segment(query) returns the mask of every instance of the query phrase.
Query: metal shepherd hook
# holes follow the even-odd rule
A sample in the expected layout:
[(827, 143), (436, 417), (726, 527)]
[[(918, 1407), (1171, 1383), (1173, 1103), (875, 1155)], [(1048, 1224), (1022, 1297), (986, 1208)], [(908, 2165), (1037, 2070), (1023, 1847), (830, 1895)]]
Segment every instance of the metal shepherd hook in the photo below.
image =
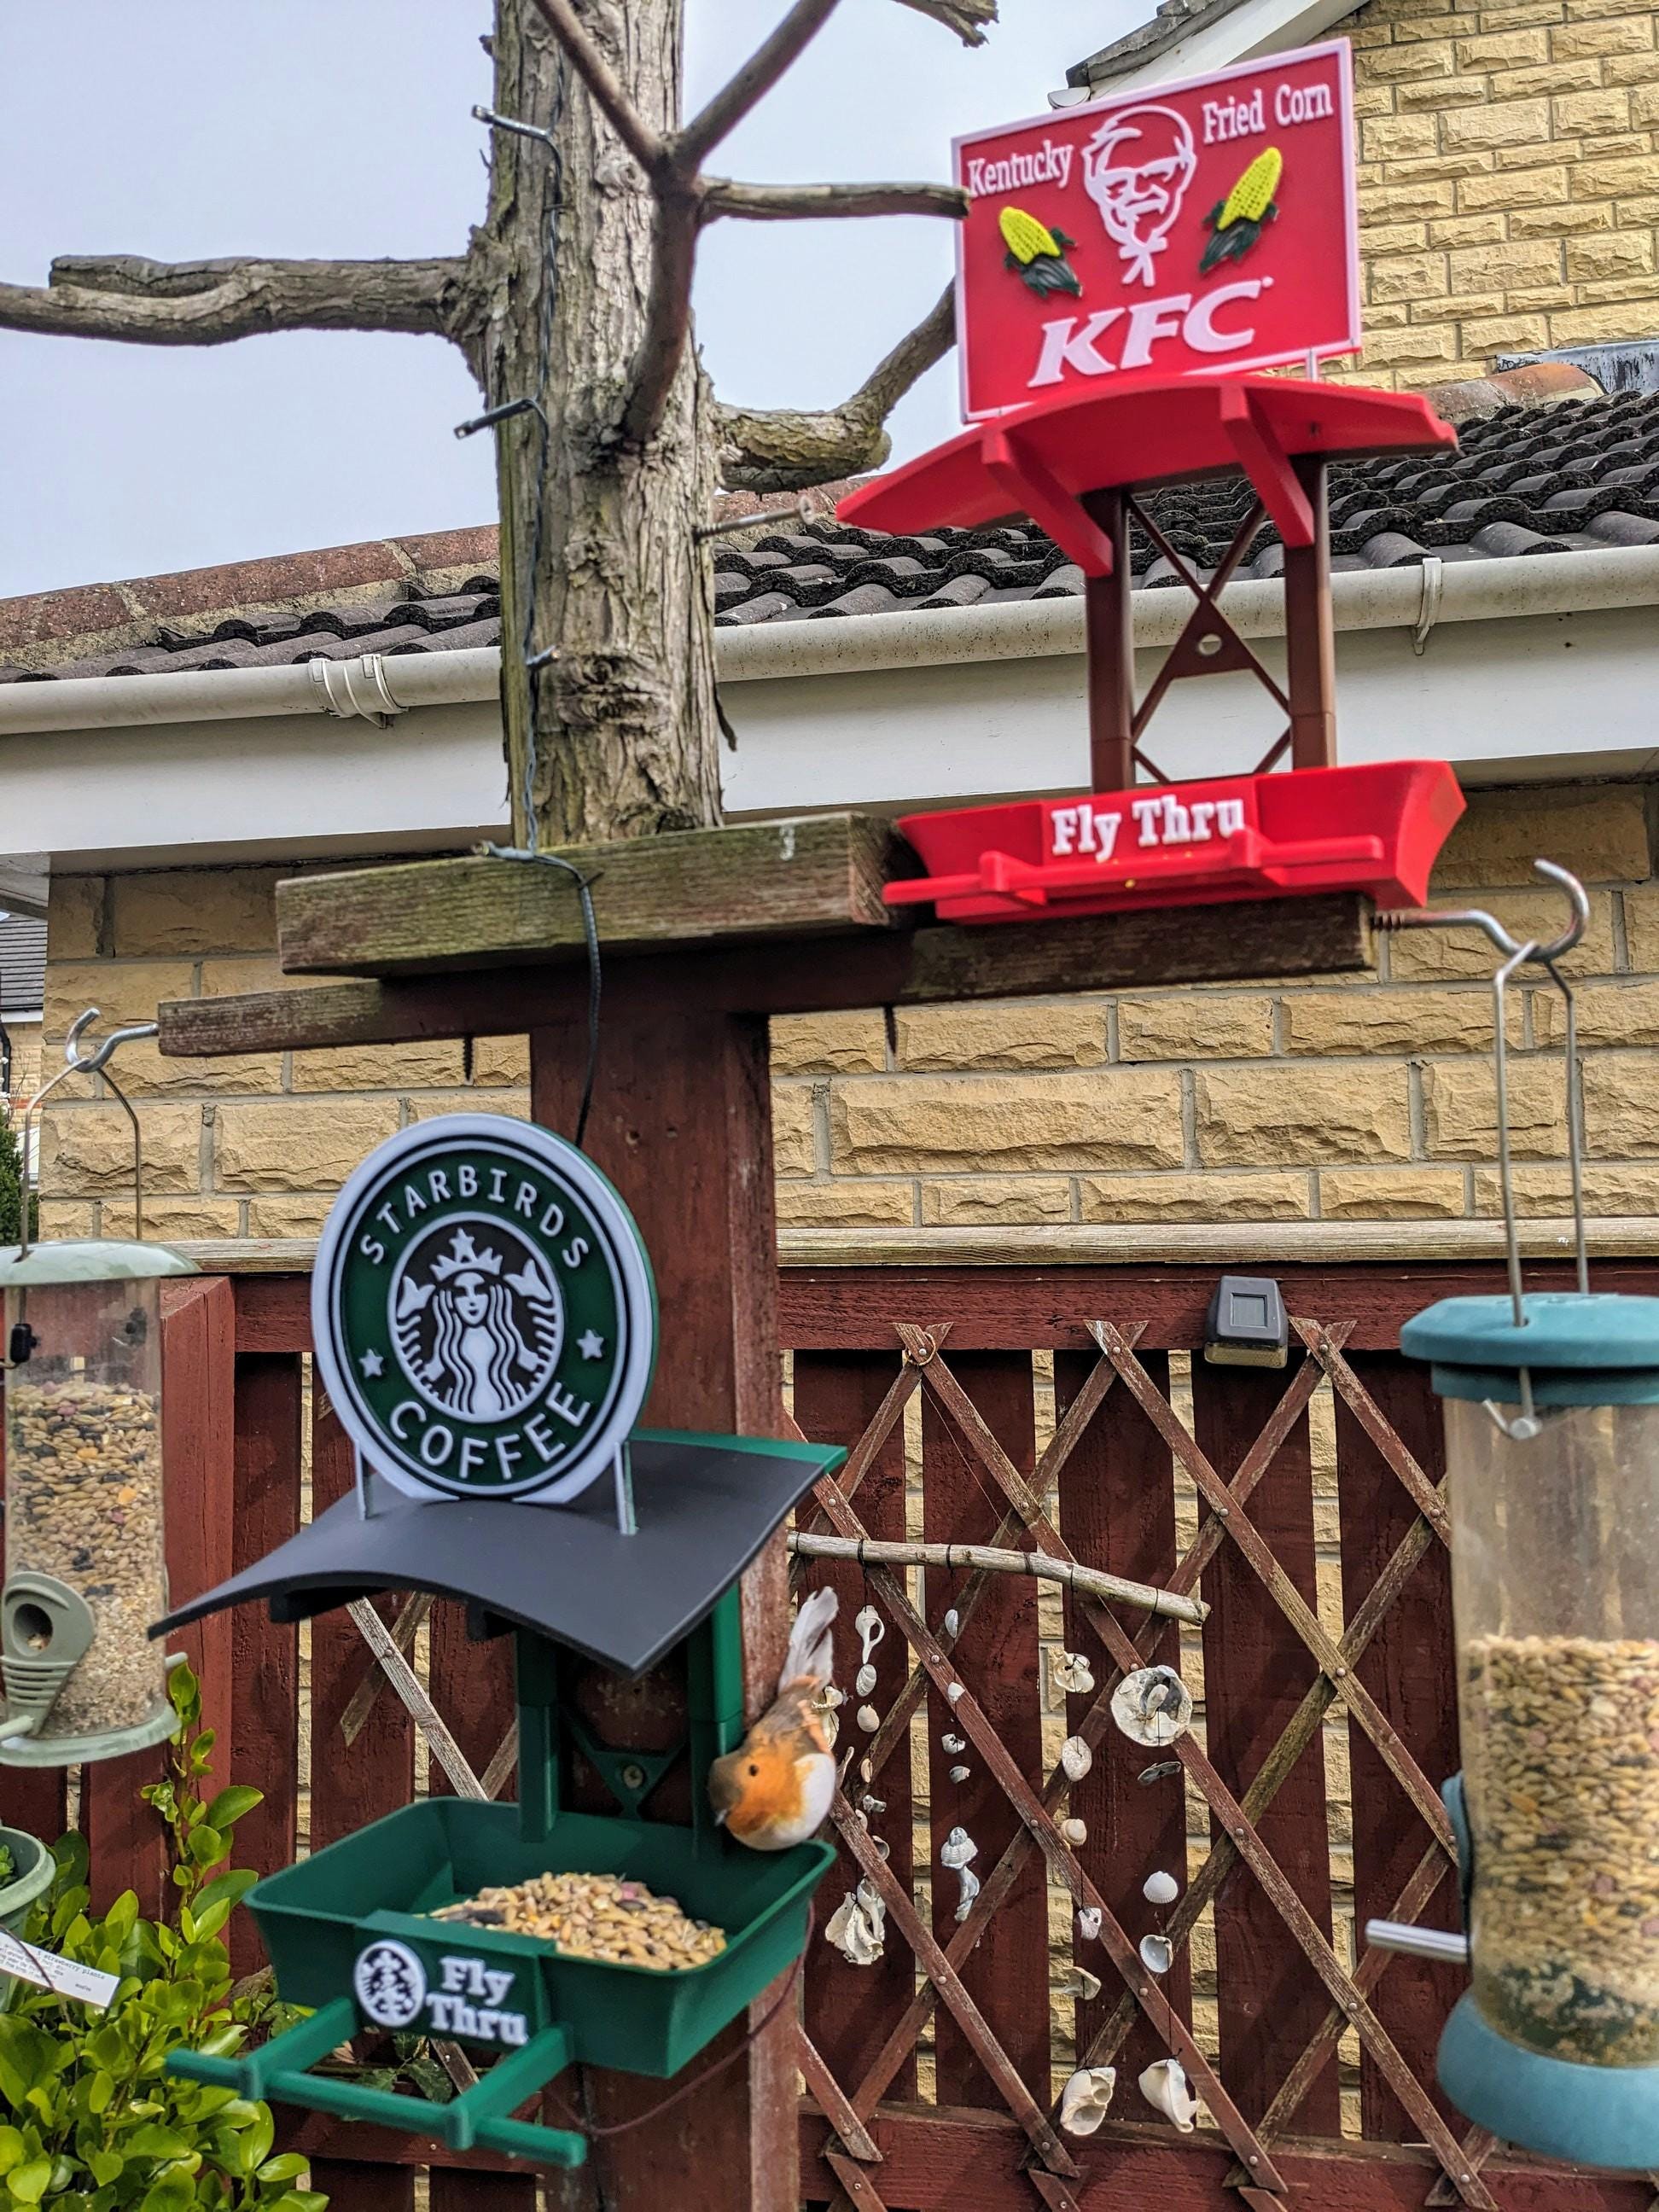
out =
[[(1575, 994), (1557, 964), (1582, 940), (1589, 916), (1589, 899), (1582, 883), (1563, 866), (1538, 859), (1534, 871), (1559, 886), (1569, 902), (1571, 914), (1566, 928), (1553, 940), (1518, 942), (1492, 914), (1479, 908), (1443, 911), (1403, 910), (1376, 914), (1376, 927), (1392, 933), (1414, 928), (1480, 927), (1504, 957), (1492, 979), (1498, 1151), (1507, 1248), (1509, 1284), (1516, 1327), (1526, 1327), (1519, 1235), (1514, 1194), (1507, 1080), (1506, 992), (1510, 979), (1528, 964), (1544, 968), (1565, 1004), (1567, 1140), (1578, 1291), (1588, 1295), (1588, 1251), (1583, 1187), (1583, 1104)], [(1514, 1423), (1507, 1424), (1490, 1407), (1506, 1431), (1522, 1440), (1538, 1433), (1528, 1370), (1519, 1370), (1522, 1412)]]
[[(22, 1147), (25, 1176), (31, 1156), (31, 1130), (35, 1110), (70, 1073), (103, 1074), (105, 1081), (125, 1111), (133, 1136), (135, 1237), (143, 1242), (143, 1162), (140, 1124), (131, 1104), (106, 1067), (117, 1048), (127, 1042), (153, 1038), (158, 1035), (158, 1024), (154, 1023), (121, 1027), (97, 1042), (91, 1053), (82, 1054), (79, 1042), (88, 1030), (101, 1018), (96, 1007), (86, 1010), (71, 1025), (64, 1044), (65, 1066), (30, 1099), (23, 1112)], [(30, 1247), (27, 1203), (21, 1208), (19, 1256), (27, 1258)]]

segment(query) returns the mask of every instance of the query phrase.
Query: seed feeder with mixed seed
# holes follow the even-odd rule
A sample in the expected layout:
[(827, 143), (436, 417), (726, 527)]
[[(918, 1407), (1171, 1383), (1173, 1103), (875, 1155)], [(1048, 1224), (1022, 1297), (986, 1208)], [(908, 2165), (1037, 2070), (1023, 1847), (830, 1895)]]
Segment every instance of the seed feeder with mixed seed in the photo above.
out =
[[(1508, 1294), (1447, 1298), (1402, 1328), (1401, 1349), (1431, 1364), (1432, 1388), (1444, 1402), (1463, 1770), (1442, 1791), (1461, 1847), (1466, 1936), (1372, 1922), (1370, 1942), (1425, 1957), (1468, 1960), (1472, 1981), (1443, 2030), (1437, 2067), (1444, 2092), (1468, 2117), (1504, 2141), (1572, 2163), (1644, 2172), (1659, 2166), (1659, 1298), (1592, 1294), (1589, 1285), (1581, 1179), (1581, 1103), (1572, 995), (1558, 964), (1579, 940), (1589, 912), (1582, 887), (1562, 870), (1538, 864), (1572, 900), (1573, 921), (1553, 943), (1517, 942), (1484, 913), (1381, 916), (1391, 927), (1471, 925), (1483, 928), (1504, 956), (1494, 988), (1498, 1146), (1509, 1252)], [(1567, 1139), (1577, 1237), (1577, 1287), (1570, 1292), (1524, 1291), (1510, 1164), (1504, 1039), (1504, 986), (1527, 964), (1542, 968), (1562, 994), (1567, 1060)]]
[[(271, 1553), (159, 1625), (158, 1632), (242, 1602), (292, 1623), (382, 1592), (423, 1591), (465, 1604), (471, 1634), (514, 1638), (519, 1802), (432, 1795), (264, 1877), (248, 1895), (283, 2001), (308, 2014), (251, 2052), (172, 2052), (169, 2071), (236, 2092), (555, 2167), (584, 2163), (586, 2136), (519, 2111), (573, 2064), (675, 2076), (804, 1953), (812, 1893), (835, 1859), (808, 1826), (786, 1846), (750, 1848), (708, 1782), (745, 1739), (738, 1577), (805, 1493), (846, 1456), (839, 1447), (641, 1429), (635, 1425), (653, 1382), (658, 1327), (651, 1264), (628, 1208), (586, 1156), (547, 1131), (494, 1115), (459, 1115), (413, 1125), (375, 1150), (346, 1183), (325, 1225), (312, 1281), (317, 1376), (357, 1450), (358, 1486)], [(319, 2069), (338, 2044), (367, 2029), (453, 2038), (481, 2068), (476, 2083), (443, 2104), (385, 2092)], [(637, 1695), (653, 1732), (624, 1726)]]
[(0, 1591), (0, 1673), (3, 1677), (0, 1764), (55, 1767), (123, 1755), (166, 1740), (177, 1727), (165, 1682), (168, 1662), (148, 1635), (149, 1624), (167, 1602), (163, 1507), (161, 1282), (199, 1272), (189, 1259), (143, 1238), (142, 1157), (136, 1117), (107, 1069), (120, 1042), (155, 1034), (152, 1025), (118, 1030), (83, 1054), (81, 1041), (99, 1016), (91, 1009), (70, 1029), (64, 1066), (25, 1109), (23, 1140), (26, 1158), (34, 1108), (70, 1073), (100, 1073), (132, 1120), (135, 1172), (135, 1238), (31, 1243), (26, 1211), (18, 1246), (0, 1253), (5, 1352), (5, 1578)]

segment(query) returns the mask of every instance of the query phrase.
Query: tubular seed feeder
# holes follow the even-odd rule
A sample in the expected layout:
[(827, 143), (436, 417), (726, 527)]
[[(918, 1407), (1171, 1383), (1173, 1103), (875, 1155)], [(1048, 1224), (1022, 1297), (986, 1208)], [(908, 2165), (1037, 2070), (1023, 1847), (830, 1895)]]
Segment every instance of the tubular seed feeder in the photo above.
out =
[[(1392, 926), (1475, 921), (1508, 956), (1495, 981), (1499, 1146), (1509, 1239), (1509, 1294), (1449, 1297), (1416, 1316), (1401, 1330), (1401, 1350), (1431, 1363), (1432, 1389), (1444, 1401), (1463, 1771), (1442, 1791), (1461, 1845), (1467, 1939), (1374, 1922), (1367, 1937), (1388, 1948), (1470, 1961), (1471, 1985), (1448, 2021), (1438, 2052), (1441, 2085), (1464, 2113), (1504, 2140), (1574, 2163), (1644, 2172), (1659, 2164), (1659, 1298), (1589, 1293), (1579, 1173), (1581, 1109), (1571, 997), (1554, 963), (1578, 940), (1588, 909), (1582, 890), (1564, 871), (1538, 864), (1574, 897), (1576, 921), (1553, 945), (1517, 945), (1486, 915), (1391, 916)], [(1523, 1292), (1510, 1172), (1504, 1048), (1504, 985), (1525, 962), (1543, 966), (1566, 997), (1569, 1130), (1579, 1285), (1573, 1292)]]
[[(161, 1624), (155, 1632), (234, 1604), (264, 1600), (277, 1621), (297, 1621), (365, 1595), (419, 1589), (463, 1601), (475, 1637), (515, 1636), (520, 1803), (435, 1796), (404, 1808), (258, 1883), (247, 1895), (285, 2002), (313, 2008), (311, 2016), (243, 2057), (173, 2053), (172, 2071), (265, 2098), (564, 2167), (585, 2162), (586, 2138), (511, 2115), (573, 2063), (665, 2078), (677, 2073), (802, 1954), (813, 1892), (835, 1858), (819, 1839), (771, 1854), (744, 1850), (718, 1826), (704, 1787), (708, 1768), (745, 1729), (738, 1578), (803, 1495), (846, 1457), (839, 1447), (626, 1428), (652, 1381), (656, 1321), (647, 1259), (623, 1203), (586, 1157), (545, 1130), (491, 1115), (454, 1115), (405, 1129), (368, 1156), (335, 1203), (313, 1274), (313, 1331), (331, 1398), (359, 1449), (359, 1487), (268, 1556)], [(488, 1889), (561, 1873), (626, 1875), (725, 1932), (725, 1948), (703, 1965), (670, 1972), (581, 1957), (510, 1928), (432, 1917)], [(472, 2088), (441, 2106), (309, 2070), (365, 2026), (449, 2035), (496, 2061)], [(606, 1746), (583, 1690), (581, 1660), (631, 1678), (678, 1655), (686, 1685), (683, 1740), (648, 1752)], [(653, 1791), (683, 1756), (690, 1761), (690, 1825), (644, 1818)], [(572, 1767), (580, 1753), (614, 1802), (603, 1814), (572, 1808)], [(584, 1450), (557, 1457), (562, 1425), (586, 1431)]]
[[(0, 1668), (6, 1694), (0, 1724), (0, 1764), (55, 1767), (124, 1755), (168, 1739), (178, 1725), (167, 1691), (167, 1660), (149, 1638), (149, 1624), (167, 1595), (163, 1513), (161, 1281), (199, 1272), (178, 1252), (142, 1241), (142, 1156), (134, 1118), (135, 1240), (29, 1243), (26, 1208), (19, 1247), (0, 1255), (6, 1352), (4, 1583), (0, 1591)], [(131, 1119), (131, 1109), (106, 1069), (120, 1042), (155, 1034), (154, 1024), (116, 1030), (82, 1057), (78, 1042), (98, 1016), (92, 1009), (70, 1028), (64, 1068), (32, 1100), (23, 1117), (25, 1157), (33, 1109), (67, 1073), (102, 1072)]]

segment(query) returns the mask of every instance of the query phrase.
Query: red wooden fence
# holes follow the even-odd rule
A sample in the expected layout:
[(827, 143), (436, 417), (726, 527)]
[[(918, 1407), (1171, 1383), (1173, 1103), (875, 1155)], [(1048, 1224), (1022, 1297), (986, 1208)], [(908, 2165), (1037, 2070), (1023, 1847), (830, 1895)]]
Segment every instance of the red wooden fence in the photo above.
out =
[[(843, 1866), (828, 1882), (804, 1990), (802, 2162), (806, 2197), (866, 2212), (1176, 2212), (1296, 2201), (1318, 2212), (1464, 2203), (1514, 2212), (1635, 2212), (1653, 2202), (1645, 2183), (1565, 2173), (1492, 2148), (1436, 2097), (1433, 2044), (1460, 1978), (1350, 1946), (1349, 1920), (1382, 1913), (1448, 1925), (1456, 1905), (1432, 1790), (1456, 1761), (1438, 1409), (1396, 1348), (1400, 1322), (1434, 1297), (1490, 1285), (1468, 1269), (1287, 1269), (1280, 1279), (1297, 1328), (1282, 1374), (1211, 1369), (1194, 1357), (1213, 1275), (1196, 1269), (789, 1270), (781, 1305), (799, 1426), (854, 1448), (848, 1469), (802, 1513), (802, 1525), (1066, 1547), (1085, 1563), (1200, 1591), (1213, 1609), (1201, 1638), (1001, 1578), (810, 1570), (842, 1592), (842, 1679), (858, 1663), (850, 1616), (872, 1601), (884, 1618), (873, 1737), (842, 1716), (856, 1760), (838, 1811)], [(166, 1328), (170, 1573), (181, 1598), (267, 1550), (347, 1478), (337, 1423), (310, 1390), (305, 1279), (248, 1276), (171, 1285)], [(208, 1626), (192, 1642), (220, 1735), (219, 1777), (256, 1782), (266, 1801), (240, 1830), (240, 1861), (270, 1869), (407, 1799), (416, 1773), (411, 1726), (374, 1663), (343, 1613), (313, 1625), (304, 1682), (299, 1634), (246, 1612)], [(587, 2203), (586, 2185), (315, 2118), (288, 2129), (340, 2207), (412, 2212), (423, 2166), (434, 2212), (514, 2212)], [(161, 1861), (137, 1789), (160, 1764), (153, 1754), (86, 1770), (81, 1803), (101, 1899), (130, 1885), (159, 1905)], [(481, 1772), (511, 1711), (500, 1651), (472, 1645), (439, 1604), (420, 1660), (435, 1701)], [(1126, 1741), (1105, 1710), (1120, 1668), (1158, 1660), (1198, 1673), (1206, 1698), (1176, 1775), (1136, 1778), (1169, 1759)], [(862, 1871), (889, 1899), (884, 1956), (859, 1970), (823, 1942), (822, 1923)], [(1114, 2063), (1119, 2086), (1106, 2126), (1082, 2142), (1054, 2133), (1056, 2089), (1073, 2063)], [(1139, 2069), (1175, 2050), (1207, 2108), (1190, 2136), (1164, 2124), (1135, 2089)], [(64, 1822), (64, 1778), (0, 1769), (3, 1817), (48, 1836)], [(1139, 1971), (1133, 1947), (1159, 1922), (1139, 1887), (1155, 1865), (1176, 1874), (1183, 1899), (1163, 1917), (1179, 1958), (1161, 1984)], [(1045, 1716), (1041, 1649), (1055, 1636), (1089, 1661), (1096, 1687)], [(956, 1826), (974, 1837), (981, 1893), (964, 1922), (938, 1849)], [(1334, 1829), (1326, 1758), (1346, 1739), (1352, 1838)], [(1051, 1759), (1064, 1729), (1091, 1743), (1093, 1767), (1069, 1792)], [(1604, 1267), (1597, 1287), (1653, 1290), (1651, 1269)], [(1053, 2000), (1069, 1966), (1098, 1978), (1098, 1996)], [(1100, 1942), (1070, 1934), (1079, 1901), (1103, 1911)], [(1055, 1825), (1068, 1812), (1088, 1831), (1074, 1848)], [(244, 1927), (238, 1966), (258, 1957)]]

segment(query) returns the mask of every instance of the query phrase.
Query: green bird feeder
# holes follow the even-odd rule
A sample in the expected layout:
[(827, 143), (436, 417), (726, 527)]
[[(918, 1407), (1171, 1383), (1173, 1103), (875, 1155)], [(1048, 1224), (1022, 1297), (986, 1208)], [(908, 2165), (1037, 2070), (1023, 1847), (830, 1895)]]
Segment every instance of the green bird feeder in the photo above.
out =
[[(1502, 2140), (1577, 2165), (1650, 2172), (1659, 2159), (1659, 1299), (1590, 1293), (1582, 1194), (1582, 1103), (1572, 995), (1558, 963), (1579, 939), (1589, 908), (1582, 886), (1562, 869), (1537, 864), (1570, 897), (1573, 919), (1553, 944), (1517, 943), (1486, 913), (1390, 917), (1395, 927), (1479, 926), (1505, 957), (1493, 980), (1498, 1156), (1508, 1243), (1509, 1292), (1442, 1300), (1401, 1328), (1401, 1351), (1426, 1363), (1444, 1410), (1462, 1771), (1442, 1790), (1461, 1850), (1465, 1936), (1371, 1923), (1373, 1943), (1468, 1964), (1471, 1984), (1449, 2018), (1437, 2053), (1440, 2085), (1461, 2111)], [(1568, 1150), (1577, 1242), (1577, 1290), (1526, 1292), (1512, 1191), (1506, 1075), (1504, 987), (1528, 963), (1543, 969), (1565, 1000)]]
[[(135, 1238), (30, 1243), (25, 1218), (21, 1244), (0, 1252), (0, 1297), (3, 1301), (5, 1474), (4, 1581), (0, 1589), (0, 1765), (59, 1767), (125, 1755), (168, 1739), (178, 1728), (166, 1682), (168, 1662), (149, 1639), (149, 1624), (168, 1601), (165, 1545), (161, 1283), (198, 1273), (196, 1264), (167, 1247), (143, 1241), (142, 1153), (134, 1119)], [(80, 1042), (98, 1014), (91, 1009), (71, 1026), (64, 1066), (28, 1105), (22, 1142), (27, 1158), (31, 1118), (42, 1099), (71, 1073), (99, 1073), (120, 1097), (107, 1063), (123, 1041), (154, 1034), (153, 1025), (118, 1030), (83, 1054)]]
[[(173, 2052), (170, 2070), (238, 2092), (561, 2167), (585, 2162), (586, 2138), (514, 2114), (569, 2065), (594, 2065), (665, 2080), (680, 2072), (805, 1950), (812, 1893), (835, 1859), (817, 1839), (774, 1854), (745, 1850), (715, 1822), (706, 1772), (745, 1732), (738, 1579), (803, 1496), (846, 1456), (837, 1447), (628, 1428), (652, 1378), (656, 1315), (648, 1266), (626, 1207), (584, 1157), (546, 1132), (491, 1115), (417, 1124), (372, 1154), (336, 1202), (313, 1277), (313, 1334), (331, 1399), (359, 1449), (360, 1487), (251, 1568), (156, 1625), (155, 1634), (234, 1604), (261, 1601), (286, 1623), (379, 1593), (428, 1592), (463, 1602), (474, 1636), (515, 1638), (520, 1794), (516, 1805), (446, 1796), (413, 1803), (258, 1883), (247, 1894), (283, 2000), (312, 2015), (243, 2057)], [(724, 1934), (724, 1947), (700, 1965), (666, 1969), (579, 1955), (540, 1936), (435, 1916), (492, 1890), (565, 1874), (624, 1877)], [(443, 2106), (313, 2070), (342, 2042), (367, 2029), (456, 2039), (482, 2069), (477, 2085)], [(643, 1750), (608, 1746), (585, 1717), (582, 1676), (635, 1677), (677, 1655), (686, 1686), (682, 1738)], [(646, 1818), (659, 1783), (689, 1765), (690, 1824)], [(579, 1757), (605, 1786), (611, 1811), (575, 1810), (570, 1791)]]
[(1659, 2165), (1659, 1297), (1528, 1293), (1518, 1321), (1509, 1297), (1449, 1298), (1402, 1328), (1401, 1349), (1431, 1364), (1432, 1387), (1444, 1402), (1463, 1771), (1444, 1792), (1462, 1844), (1470, 1986), (1449, 2020), (1438, 2051), (1441, 2086), (1462, 2112), (1505, 2141), (1579, 2164), (1643, 2172)]

